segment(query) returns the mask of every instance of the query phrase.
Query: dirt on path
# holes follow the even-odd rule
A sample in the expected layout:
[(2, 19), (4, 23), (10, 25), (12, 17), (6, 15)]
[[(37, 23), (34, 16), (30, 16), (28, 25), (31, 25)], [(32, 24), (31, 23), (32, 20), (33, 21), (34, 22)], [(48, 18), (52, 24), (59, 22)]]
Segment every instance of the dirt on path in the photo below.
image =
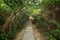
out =
[[(42, 35), (42, 33), (41, 33), (37, 30), (36, 26), (32, 24), (31, 26), (31, 22), (28, 22), (25, 24), (25, 28), (17, 34), (14, 40), (28, 40), (29, 39), (29, 40), (31, 39), (31, 40), (46, 40), (46, 38)], [(30, 38), (31, 36), (32, 38)], [(30, 28), (29, 25), (30, 25)], [(30, 31), (28, 32), (28, 31)], [(29, 33), (29, 32), (31, 32)], [(32, 34), (32, 35), (31, 35)]]
[(15, 40), (22, 40), (23, 37), (27, 26), (28, 26), (28, 23), (26, 23), (25, 26), (21, 31), (17, 33), (14, 39)]
[(40, 33), (36, 27), (36, 25), (33, 25), (33, 31), (35, 36), (35, 40), (46, 40), (46, 37), (41, 33)]
[(23, 34), (24, 36), (25, 29), (25, 27), (23, 30), (18, 33), (17, 34), (14, 39), (15, 40), (22, 40)]

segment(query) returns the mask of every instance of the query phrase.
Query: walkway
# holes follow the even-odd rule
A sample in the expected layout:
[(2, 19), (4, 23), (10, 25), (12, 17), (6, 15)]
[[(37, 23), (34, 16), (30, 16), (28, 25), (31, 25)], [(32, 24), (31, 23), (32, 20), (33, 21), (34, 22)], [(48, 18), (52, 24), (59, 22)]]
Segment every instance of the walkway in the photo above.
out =
[(22, 40), (35, 40), (35, 38), (33, 32), (32, 23), (29, 22), (29, 24), (27, 28), (26, 27), (26, 31), (24, 35)]
[(24, 29), (17, 34), (14, 40), (46, 40), (46, 38), (41, 34), (43, 33), (38, 32), (38, 29), (37, 31), (36, 26), (33, 26), (33, 25), (30, 20), (29, 22), (26, 23), (28, 24), (26, 24)]

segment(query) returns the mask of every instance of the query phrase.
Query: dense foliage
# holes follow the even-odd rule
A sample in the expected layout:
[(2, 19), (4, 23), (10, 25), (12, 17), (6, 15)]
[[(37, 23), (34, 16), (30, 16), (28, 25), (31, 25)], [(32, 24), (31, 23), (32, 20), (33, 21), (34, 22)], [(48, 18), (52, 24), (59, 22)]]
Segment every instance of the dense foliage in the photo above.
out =
[(41, 11), (42, 12), (38, 15), (34, 16), (35, 18), (34, 22), (32, 22), (36, 24), (38, 29), (39, 29), (40, 32), (44, 32), (45, 34), (46, 36), (47, 34), (47, 39), (50, 40), (60, 40), (60, 20), (59, 22), (60, 18), (59, 20), (60, 14), (60, 7), (59, 3), (60, 5), (60, 0), (42, 0), (41, 4), (40, 2), (41, 7), (40, 5)]
[(29, 16), (33, 16), (34, 17), (34, 21), (32, 22), (38, 27), (36, 27), (39, 31), (40, 32), (44, 33), (47, 37), (47, 40), (60, 40), (60, 17), (59, 19), (60, 15), (60, 0), (0, 0), (0, 40), (13, 40), (14, 36), (18, 33), (17, 32), (21, 31), (24, 27), (25, 23), (26, 23), (29, 17)]
[(27, 21), (29, 17), (29, 14), (28, 13), (30, 12), (26, 13), (27, 12), (26, 9), (27, 11), (25, 4), (24, 6), (22, 2), (24, 1), (19, 0), (15, 1), (17, 0), (0, 0), (0, 40), (13, 40), (14, 36), (20, 31), (24, 28), (24, 26)]

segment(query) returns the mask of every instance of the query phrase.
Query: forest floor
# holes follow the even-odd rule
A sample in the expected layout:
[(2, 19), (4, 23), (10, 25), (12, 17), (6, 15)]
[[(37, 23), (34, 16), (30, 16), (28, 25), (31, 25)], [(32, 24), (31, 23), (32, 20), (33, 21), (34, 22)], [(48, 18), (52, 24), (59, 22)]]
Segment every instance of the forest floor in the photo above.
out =
[(35, 25), (33, 25), (30, 21), (28, 22), (27, 22), (24, 29), (17, 34), (14, 40), (46, 40), (46, 38), (42, 35), (43, 34), (37, 31), (39, 30), (37, 30)]

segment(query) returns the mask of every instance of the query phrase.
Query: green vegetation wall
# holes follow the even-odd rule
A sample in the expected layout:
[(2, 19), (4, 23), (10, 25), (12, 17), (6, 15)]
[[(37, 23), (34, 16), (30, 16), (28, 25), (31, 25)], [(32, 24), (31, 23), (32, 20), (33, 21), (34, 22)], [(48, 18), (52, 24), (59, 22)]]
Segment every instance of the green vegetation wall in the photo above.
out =
[(24, 26), (27, 21), (29, 17), (29, 16), (26, 10), (27, 10), (27, 6), (23, 3), (25, 1), (17, 0), (18, 1), (14, 0), (0, 0), (0, 40), (13, 40), (16, 34), (24, 28)]
[(35, 19), (33, 23), (35, 23), (37, 25), (37, 29), (41, 32), (45, 32), (45, 36), (47, 33), (48, 38), (46, 39), (51, 40), (60, 40), (60, 17), (59, 19), (60, 15), (60, 0), (42, 0), (42, 2), (40, 2), (40, 5), (41, 13), (35, 16), (34, 15)]

